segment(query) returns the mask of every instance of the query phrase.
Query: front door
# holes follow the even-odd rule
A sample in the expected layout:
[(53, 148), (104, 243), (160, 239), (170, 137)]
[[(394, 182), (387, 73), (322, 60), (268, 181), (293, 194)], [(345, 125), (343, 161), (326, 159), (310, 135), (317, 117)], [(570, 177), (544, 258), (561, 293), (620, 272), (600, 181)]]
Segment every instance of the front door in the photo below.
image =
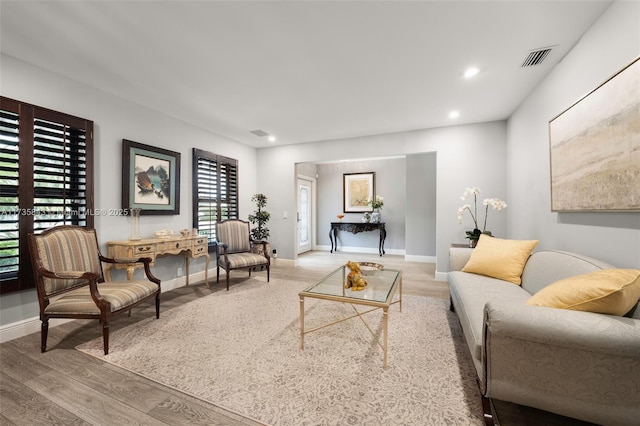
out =
[(297, 178), (297, 196), (298, 200), (297, 219), (297, 253), (300, 254), (312, 250), (312, 182), (303, 178)]

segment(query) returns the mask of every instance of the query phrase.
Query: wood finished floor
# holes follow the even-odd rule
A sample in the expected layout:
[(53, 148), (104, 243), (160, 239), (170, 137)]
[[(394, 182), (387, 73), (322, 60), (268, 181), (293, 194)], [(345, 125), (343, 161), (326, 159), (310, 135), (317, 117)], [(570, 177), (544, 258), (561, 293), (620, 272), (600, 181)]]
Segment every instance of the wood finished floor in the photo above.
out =
[[(86, 355), (73, 349), (79, 344), (101, 336), (101, 329), (96, 321), (79, 320), (52, 327), (49, 332), (48, 351), (42, 355), (39, 350), (40, 332), (0, 344), (0, 425), (259, 425), (259, 423), (154, 382)], [(380, 262), (390, 269), (401, 269), (403, 273), (403, 294), (427, 297), (448, 298), (448, 284), (434, 280), (435, 264), (404, 262), (404, 257), (387, 255), (382, 259), (376, 255), (345, 253), (311, 252), (299, 257), (298, 266), (276, 260), (271, 272), (271, 278), (313, 282), (348, 260)], [(582, 423), (529, 408), (498, 402), (497, 409), (503, 426), (518, 425), (587, 425)], [(163, 293), (161, 304), (161, 313), (199, 298), (225, 289), (225, 285), (213, 282), (209, 289), (202, 282)], [(111, 322), (111, 332), (153, 315), (153, 307), (141, 307), (133, 312), (131, 317), (121, 316)], [(236, 271), (231, 273), (231, 285), (241, 285), (246, 276), (244, 272)]]

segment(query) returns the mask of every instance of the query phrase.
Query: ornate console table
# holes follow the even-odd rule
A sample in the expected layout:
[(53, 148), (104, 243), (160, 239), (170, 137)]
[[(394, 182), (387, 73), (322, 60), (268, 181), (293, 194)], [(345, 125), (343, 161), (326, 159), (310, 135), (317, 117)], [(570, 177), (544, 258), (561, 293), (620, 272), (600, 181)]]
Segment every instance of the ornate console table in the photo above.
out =
[(331, 242), (331, 253), (337, 250), (337, 231), (340, 230), (356, 234), (360, 232), (365, 232), (379, 230), (380, 234), (379, 245), (379, 253), (381, 257), (385, 253), (384, 248), (384, 244), (386, 237), (385, 223), (352, 222), (331, 222), (331, 227), (329, 235)]
[[(208, 270), (210, 257), (208, 253), (208, 244), (206, 236), (188, 236), (184, 237), (179, 236), (168, 238), (147, 238), (139, 240), (131, 240), (107, 241), (108, 257), (123, 260), (145, 257), (151, 258), (153, 265), (157, 257), (168, 255), (180, 255), (184, 254), (186, 263), (186, 284), (189, 285), (189, 259), (192, 258), (206, 257), (205, 276), (205, 282), (208, 287)], [(118, 269), (126, 268), (127, 274), (127, 279), (132, 280), (136, 266), (138, 268), (143, 267), (139, 264), (123, 264), (114, 266)], [(105, 272), (105, 278), (109, 281), (111, 280), (110, 267), (112, 265), (107, 265)]]

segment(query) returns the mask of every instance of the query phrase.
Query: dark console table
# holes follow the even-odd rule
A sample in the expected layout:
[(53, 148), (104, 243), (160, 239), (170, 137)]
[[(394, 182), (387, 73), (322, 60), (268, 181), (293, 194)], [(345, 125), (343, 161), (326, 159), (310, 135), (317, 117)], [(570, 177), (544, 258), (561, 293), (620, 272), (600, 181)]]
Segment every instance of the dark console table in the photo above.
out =
[(337, 231), (339, 230), (349, 232), (355, 234), (362, 232), (366, 232), (370, 231), (379, 230), (380, 234), (379, 245), (379, 253), (381, 257), (385, 253), (384, 248), (384, 244), (386, 237), (385, 223), (350, 222), (331, 222), (331, 227), (329, 235), (331, 242), (331, 253), (337, 250)]

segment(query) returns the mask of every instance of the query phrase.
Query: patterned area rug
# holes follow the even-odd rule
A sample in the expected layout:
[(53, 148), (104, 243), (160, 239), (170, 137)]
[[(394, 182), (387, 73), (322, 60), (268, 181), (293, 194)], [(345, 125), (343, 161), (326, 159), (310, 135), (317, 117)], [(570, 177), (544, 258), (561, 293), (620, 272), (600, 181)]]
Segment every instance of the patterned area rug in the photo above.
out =
[[(298, 292), (307, 287), (309, 283), (254, 278), (233, 286), (229, 292), (221, 291), (160, 314), (160, 320), (146, 319), (113, 333), (109, 355), (103, 356), (101, 337), (79, 346), (78, 350), (150, 379), (269, 425), (483, 425), (482, 412), (472, 366), (455, 314), (449, 312), (448, 301), (404, 295), (402, 314), (397, 303), (389, 309), (388, 368), (382, 369), (382, 350), (360, 319), (356, 318), (305, 335), (305, 351), (299, 351), (299, 305)], [(310, 329), (354, 313), (351, 305), (305, 298), (305, 328)], [(379, 338), (382, 333), (382, 310), (367, 313), (365, 318)]]

